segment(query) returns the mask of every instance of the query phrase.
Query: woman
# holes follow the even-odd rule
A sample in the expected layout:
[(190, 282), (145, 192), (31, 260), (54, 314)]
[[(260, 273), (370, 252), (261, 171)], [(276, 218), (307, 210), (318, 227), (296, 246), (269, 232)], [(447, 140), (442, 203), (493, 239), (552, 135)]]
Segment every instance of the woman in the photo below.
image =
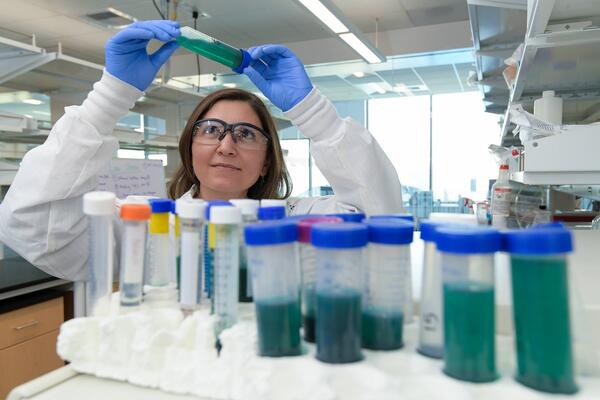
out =
[[(125, 116), (152, 81), (160, 68), (177, 48), (176, 37), (180, 35), (178, 22), (169, 21), (146, 21), (132, 24), (109, 40), (106, 45), (106, 70), (82, 105), (67, 107), (64, 116), (57, 121), (45, 143), (27, 153), (4, 201), (0, 206), (0, 240), (42, 270), (57, 277), (77, 281), (85, 279), (88, 253), (87, 220), (82, 211), (82, 195), (96, 188), (96, 175), (108, 164), (118, 148), (118, 143), (112, 132), (118, 120)], [(339, 118), (332, 104), (313, 87), (300, 61), (285, 46), (267, 45), (249, 49), (253, 62), (243, 71), (270, 101), (282, 110), (297, 128), (311, 140), (311, 150), (317, 164), (332, 186), (336, 196), (289, 200), (289, 214), (322, 213), (362, 211), (368, 214), (401, 212), (402, 208), (400, 185), (393, 166), (368, 131), (349, 119)], [(255, 95), (239, 90), (222, 90), (206, 96), (193, 113), (180, 139), (181, 166), (169, 190), (171, 197), (190, 196), (208, 200), (246, 197), (261, 198), (288, 197), (291, 189), (274, 123), (263, 103)], [(153, 54), (148, 54), (146, 48), (150, 39), (168, 42)], [(117, 244), (120, 235), (116, 228)]]

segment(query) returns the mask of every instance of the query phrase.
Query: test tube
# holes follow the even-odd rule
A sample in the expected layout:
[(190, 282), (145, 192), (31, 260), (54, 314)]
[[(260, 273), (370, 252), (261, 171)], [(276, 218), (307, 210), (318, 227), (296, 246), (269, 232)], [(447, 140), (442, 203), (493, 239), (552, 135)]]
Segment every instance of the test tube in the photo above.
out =
[(169, 215), (171, 208), (171, 200), (165, 199), (154, 199), (149, 201), (152, 212), (149, 225), (147, 260), (147, 265), (146, 284), (154, 287), (166, 286), (171, 282), (172, 276), (171, 269), (173, 265), (170, 258), (171, 254), (169, 236)]
[(410, 300), (409, 285), (411, 263), (410, 248), (413, 238), (413, 226), (412, 222), (396, 219), (376, 219), (368, 222), (369, 233), (367, 283), (363, 297), (362, 322), (362, 347), (373, 350), (392, 350), (401, 348), (403, 344), (403, 327), (406, 302)]
[(494, 253), (500, 249), (500, 235), (496, 230), (479, 228), (443, 226), (436, 229), (436, 245), (441, 254), (443, 277), (444, 339), (444, 373), (457, 379), (476, 383), (493, 381), (497, 378), (495, 354), (495, 313), (494, 290)]
[(258, 352), (260, 356), (275, 357), (300, 355), (301, 351), (300, 328), (299, 280), (297, 275), (296, 250), (297, 229), (295, 223), (282, 221), (270, 221), (260, 224), (250, 224), (245, 227), (245, 239), (247, 244), (248, 260), (253, 282), (257, 325), (258, 329)]
[[(204, 239), (204, 262), (202, 275), (204, 280), (203, 297), (213, 299), (214, 295), (214, 285), (213, 264), (215, 244), (214, 226), (210, 221), (210, 211), (213, 206), (233, 206), (229, 201), (221, 200), (212, 200), (207, 202), (206, 201), (205, 216), (205, 222), (206, 220)], [(214, 313), (214, 302), (211, 301), (211, 313)]]
[(238, 208), (230, 206), (213, 206), (210, 211), (210, 220), (215, 230), (214, 271), (214, 312), (217, 316), (216, 332), (217, 336), (225, 329), (230, 327), (237, 322), (238, 309), (239, 261), (239, 245), (242, 216), (241, 212)]
[[(239, 291), (239, 302), (253, 302), (252, 293), (252, 281), (249, 276), (247, 261), (247, 254), (243, 231), (243, 229), (241, 230), (240, 245)], [(233, 205), (241, 210), (242, 216), (243, 226), (246, 226), (257, 221), (257, 215), (260, 202), (259, 200), (249, 199), (232, 199), (230, 201)]]
[(250, 55), (247, 51), (233, 47), (201, 32), (184, 25), (180, 30), (182, 35), (175, 39), (180, 45), (190, 51), (201, 55), (211, 60), (215, 61), (228, 67), (237, 73), (242, 73), (245, 68), (249, 65), (252, 59)]
[(571, 232), (564, 228), (541, 228), (504, 232), (506, 250), (510, 253), (516, 349), (517, 353), (517, 367), (516, 380), (527, 386), (544, 392), (570, 394), (574, 393), (578, 390), (574, 377), (572, 342), (570, 323), (567, 254), (573, 250)]
[(285, 215), (286, 210), (284, 206), (261, 206), (258, 210), (257, 216), (259, 221), (278, 220), (283, 219), (287, 216)]
[(339, 224), (316, 224), (311, 227), (311, 242), (316, 248), (317, 282), (316, 287), (317, 308), (316, 329), (317, 359), (327, 363), (346, 363), (358, 361), (363, 358), (361, 350), (361, 318), (365, 255), (364, 251), (368, 240), (368, 231), (366, 225), (355, 223), (343, 223)]
[(196, 310), (201, 303), (202, 285), (202, 277), (201, 273), (202, 269), (204, 251), (204, 216), (206, 205), (203, 201), (194, 199), (179, 199), (176, 203), (176, 209), (180, 219), (181, 233), (180, 239), (181, 245), (181, 269), (180, 292), (180, 302), (182, 310), (191, 311)]
[(443, 358), (444, 352), (443, 319), (443, 312), (442, 301), (443, 297), (442, 288), (442, 273), (440, 261), (435, 242), (435, 229), (443, 223), (429, 220), (425, 220), (420, 222), (420, 237), (424, 243), (423, 262), (423, 272), (420, 308), (419, 341), (418, 352), (426, 356), (433, 358)]
[(301, 278), (303, 336), (305, 341), (315, 343), (316, 309), (316, 286), (317, 276), (315, 255), (315, 249), (311, 242), (311, 237), (310, 233), (312, 225), (319, 223), (340, 223), (344, 221), (339, 217), (314, 216), (312, 217), (305, 217), (297, 221)]
[(121, 258), (120, 266), (121, 270), (120, 275), (120, 303), (121, 307), (137, 307), (141, 305), (142, 297), (142, 289), (147, 228), (147, 222), (150, 218), (151, 214), (150, 206), (146, 204), (123, 204), (120, 209), (120, 215), (123, 222)]
[(171, 276), (170, 281), (176, 284), (177, 288), (179, 288), (181, 274), (180, 265), (180, 219), (177, 212), (175, 201), (171, 201), (171, 208), (169, 218), (169, 236), (171, 253), (170, 258), (173, 265), (170, 269)]
[(87, 192), (83, 197), (83, 212), (88, 215), (90, 236), (88, 262), (88, 279), (86, 283), (86, 315), (91, 316), (105, 315), (109, 313), (110, 307), (110, 298), (112, 291), (112, 282), (114, 250), (114, 242), (113, 221), (116, 203), (116, 198), (113, 193), (103, 191)]
[[(414, 307), (413, 296), (412, 273), (412, 267), (407, 270), (408, 275), (405, 281), (406, 286), (406, 290), (408, 297), (404, 301), (403, 320), (404, 324), (410, 323), (414, 321)], [(367, 221), (382, 220), (400, 220), (412, 223), (414, 228), (414, 222), (412, 214), (402, 213), (398, 213), (396, 214), (382, 214), (370, 216)]]
[(364, 213), (358, 212), (349, 212), (347, 213), (343, 213), (327, 214), (327, 216), (339, 217), (340, 218), (345, 222), (352, 222), (359, 223), (363, 221), (366, 217)]

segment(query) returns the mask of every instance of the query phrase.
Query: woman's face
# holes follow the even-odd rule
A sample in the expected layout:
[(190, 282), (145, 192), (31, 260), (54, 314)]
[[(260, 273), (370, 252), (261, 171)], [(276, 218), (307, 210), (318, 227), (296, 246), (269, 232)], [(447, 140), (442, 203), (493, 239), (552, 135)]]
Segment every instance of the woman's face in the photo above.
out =
[[(192, 161), (194, 172), (200, 183), (200, 197), (206, 200), (219, 199), (227, 200), (234, 198), (245, 198), (248, 190), (260, 177), (266, 173), (267, 168), (265, 164), (267, 147), (260, 150), (248, 150), (239, 148), (228, 131), (225, 137), (216, 145), (201, 144), (192, 141)], [(214, 105), (205, 115), (202, 119), (217, 118), (229, 124), (244, 122), (263, 128), (259, 118), (250, 105), (244, 101), (221, 100)]]

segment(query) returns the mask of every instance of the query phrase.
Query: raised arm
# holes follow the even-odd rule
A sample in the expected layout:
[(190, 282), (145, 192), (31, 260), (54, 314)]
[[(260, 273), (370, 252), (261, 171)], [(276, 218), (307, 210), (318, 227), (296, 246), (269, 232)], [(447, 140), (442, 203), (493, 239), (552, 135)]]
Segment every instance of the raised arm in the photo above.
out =
[(370, 214), (396, 213), (403, 210), (400, 184), (395, 169), (377, 142), (366, 128), (349, 118), (340, 118), (331, 102), (322, 95), (311, 83), (300, 60), (286, 47), (279, 45), (266, 45), (248, 49), (254, 60), (244, 72), (273, 104), (280, 108), (299, 130), (310, 139), (311, 151), (317, 165), (331, 184), (335, 195), (331, 196), (291, 200), (291, 205), (295, 214), (360, 211)]
[(178, 24), (166, 21), (134, 23), (110, 39), (106, 45), (106, 69), (100, 81), (96, 83), (81, 106), (73, 106), (65, 108), (65, 115), (57, 121), (45, 143), (31, 150), (25, 155), (15, 178), (0, 208), (0, 240), (39, 268), (52, 275), (71, 280), (84, 280), (88, 253), (87, 221), (82, 212), (82, 195), (96, 188), (96, 176), (108, 164), (118, 148), (118, 142), (112, 133), (118, 120), (126, 115), (142, 92), (152, 81), (158, 70), (177, 47), (176, 42), (169, 42), (156, 52), (150, 55), (145, 50), (150, 39), (169, 41), (179, 34)]

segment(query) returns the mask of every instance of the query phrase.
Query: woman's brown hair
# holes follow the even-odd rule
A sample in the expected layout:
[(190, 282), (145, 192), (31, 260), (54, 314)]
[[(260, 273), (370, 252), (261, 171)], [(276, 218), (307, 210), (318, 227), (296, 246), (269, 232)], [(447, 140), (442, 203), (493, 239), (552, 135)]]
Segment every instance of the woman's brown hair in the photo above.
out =
[(173, 199), (179, 198), (193, 187), (196, 188), (192, 194), (194, 198), (199, 197), (201, 183), (194, 173), (192, 161), (192, 151), (193, 129), (195, 122), (201, 119), (217, 102), (225, 100), (234, 101), (243, 101), (250, 105), (260, 120), (262, 127), (269, 136), (268, 147), (266, 157), (267, 172), (265, 176), (261, 176), (248, 190), (247, 197), (253, 199), (261, 199), (266, 198), (283, 199), (290, 196), (292, 189), (292, 183), (284, 161), (283, 154), (273, 118), (264, 104), (256, 95), (240, 89), (230, 88), (213, 92), (201, 100), (190, 116), (179, 140), (179, 151), (181, 159), (181, 163), (169, 186), (169, 196)]

